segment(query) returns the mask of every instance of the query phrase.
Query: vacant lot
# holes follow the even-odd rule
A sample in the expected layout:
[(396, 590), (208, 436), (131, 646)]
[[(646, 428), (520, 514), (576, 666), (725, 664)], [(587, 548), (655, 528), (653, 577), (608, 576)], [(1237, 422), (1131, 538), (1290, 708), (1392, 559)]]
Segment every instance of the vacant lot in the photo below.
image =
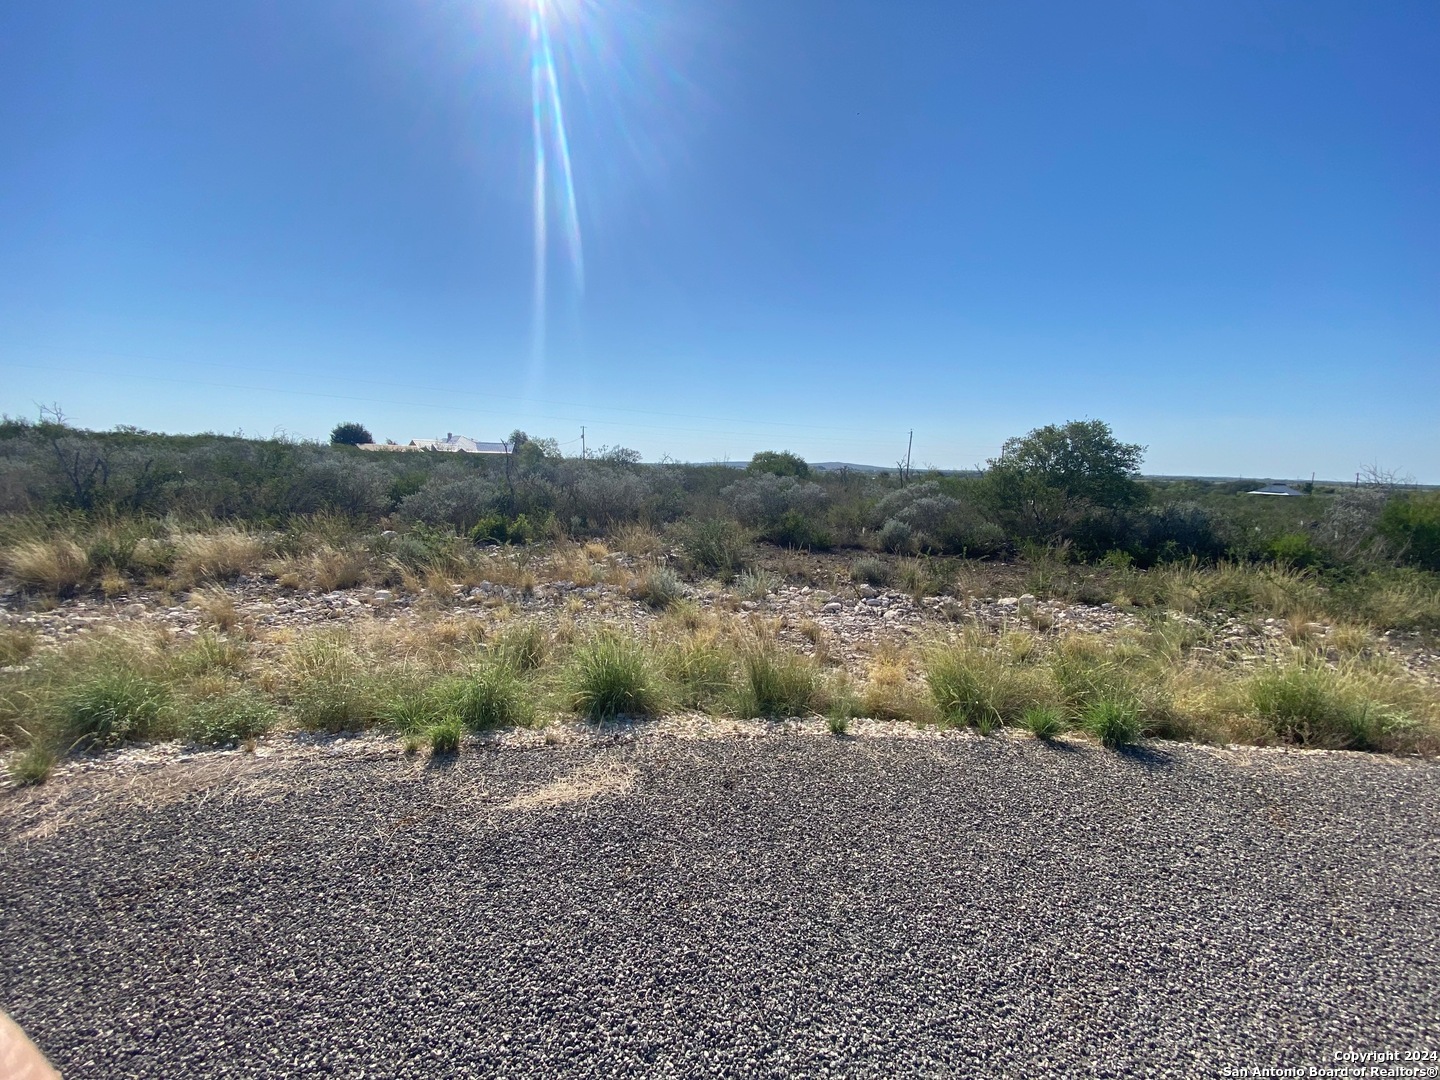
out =
[(751, 738), (577, 735), (561, 746), (469, 752), (445, 762), (401, 755), (393, 742), (369, 737), (278, 747), (268, 756), (210, 753), (160, 766), (115, 764), (64, 773), (42, 787), (4, 794), (0, 887), (0, 1000), (69, 1077), (344, 1075), (384, 1076), (701, 1074), (816, 1075), (1217, 1075), (1226, 1064), (1330, 1064), (1334, 1051), (1423, 1047), (1440, 1027), (1440, 829), (1440, 765), (1354, 753), (1218, 749), (1154, 742), (1118, 754), (1083, 742), (969, 734), (837, 738), (813, 729)]

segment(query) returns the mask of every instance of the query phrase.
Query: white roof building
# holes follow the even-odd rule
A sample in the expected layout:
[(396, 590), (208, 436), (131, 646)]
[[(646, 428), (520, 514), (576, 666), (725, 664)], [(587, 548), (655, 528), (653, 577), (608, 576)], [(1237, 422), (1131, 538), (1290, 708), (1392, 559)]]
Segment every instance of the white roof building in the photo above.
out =
[(448, 433), (445, 439), (421, 439), (411, 440), (409, 446), (419, 450), (427, 450), (444, 452), (490, 454), (507, 454), (508, 450), (505, 444), (500, 442), (480, 442), (465, 436)]

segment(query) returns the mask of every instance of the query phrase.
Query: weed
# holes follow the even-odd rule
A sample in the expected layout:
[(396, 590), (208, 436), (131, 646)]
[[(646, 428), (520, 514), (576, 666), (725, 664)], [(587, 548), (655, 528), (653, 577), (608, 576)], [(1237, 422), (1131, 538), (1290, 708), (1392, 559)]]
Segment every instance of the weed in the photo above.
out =
[(496, 659), (519, 672), (528, 672), (539, 668), (549, 655), (550, 642), (543, 626), (535, 622), (525, 622), (509, 627), (498, 635), (492, 647), (492, 652)]
[(745, 567), (744, 540), (735, 522), (719, 519), (690, 522), (679, 531), (681, 557), (687, 569), (695, 574), (712, 574), (727, 582)]
[(1249, 680), (1245, 690), (1251, 706), (1279, 741), (1334, 748), (1370, 749), (1380, 741), (1382, 721), (1387, 718), (1386, 710), (1365, 698), (1338, 673), (1318, 662), (1303, 659), (1284, 666), (1260, 671)]
[(832, 735), (839, 736), (849, 735), (851, 727), (851, 721), (849, 717), (839, 713), (833, 713), (827, 717), (827, 725)]
[(817, 711), (822, 703), (819, 676), (813, 660), (769, 646), (753, 645), (744, 654), (741, 682), (737, 699), (737, 709), (743, 716), (769, 718), (794, 717)]
[(659, 653), (662, 670), (672, 686), (676, 701), (681, 707), (708, 710), (720, 703), (733, 687), (736, 662), (732, 651), (719, 643), (712, 634), (692, 636), (667, 647)]
[(505, 727), (526, 726), (534, 721), (533, 706), (527, 689), (514, 668), (506, 664), (492, 663), (468, 675), (453, 680), (437, 696), (448, 704), (464, 726), (472, 731)]
[(240, 529), (227, 527), (208, 533), (192, 533), (179, 536), (174, 541), (175, 558), (172, 573), (176, 586), (189, 589), (204, 581), (226, 581), (257, 570), (265, 554), (265, 544), (260, 537)]
[(773, 574), (763, 569), (756, 569), (740, 572), (735, 581), (735, 590), (738, 596), (755, 601), (762, 601), (781, 584), (779, 579)]
[(1019, 668), (1007, 663), (1000, 657), (972, 645), (938, 651), (929, 656), (926, 668), (926, 678), (935, 704), (943, 718), (952, 724), (971, 725), (985, 733), (997, 726), (1013, 722), (1023, 716), (1025, 710), (1047, 701), (1049, 689), (1039, 670)]
[(277, 709), (258, 692), (249, 688), (236, 688), (229, 692), (207, 697), (189, 704), (184, 711), (179, 726), (182, 737), (203, 745), (220, 745), (237, 744), (264, 734), (274, 727), (278, 720)]
[(890, 566), (884, 560), (871, 556), (867, 556), (856, 560), (851, 568), (851, 577), (854, 582), (876, 586), (887, 586), (893, 578)]
[(60, 707), (67, 740), (98, 746), (108, 746), (131, 740), (143, 740), (156, 732), (157, 723), (170, 697), (168, 686), (153, 677), (117, 664), (106, 664), (85, 676), (61, 696)]
[(0, 668), (18, 665), (25, 661), (33, 652), (37, 639), (37, 634), (33, 630), (16, 629), (0, 627)]

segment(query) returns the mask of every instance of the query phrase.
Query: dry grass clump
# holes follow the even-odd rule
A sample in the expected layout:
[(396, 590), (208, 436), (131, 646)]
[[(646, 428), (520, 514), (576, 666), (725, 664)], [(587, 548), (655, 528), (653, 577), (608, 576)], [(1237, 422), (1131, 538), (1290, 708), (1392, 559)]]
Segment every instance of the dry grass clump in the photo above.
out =
[(0, 667), (7, 667), (21, 664), (33, 653), (38, 637), (34, 630), (0, 627)]
[(233, 596), (222, 587), (217, 585), (211, 585), (196, 590), (190, 594), (189, 604), (198, 610), (207, 625), (228, 633), (240, 629), (241, 621)]
[(939, 715), (924, 683), (917, 678), (910, 656), (893, 649), (883, 651), (871, 661), (858, 704), (860, 714), (873, 719), (905, 721), (918, 724), (930, 724), (939, 721)]
[(4, 569), (20, 587), (47, 593), (54, 596), (69, 596), (88, 580), (91, 570), (90, 559), (85, 550), (71, 538), (63, 537), (23, 540), (15, 544), (4, 553)]
[(621, 527), (611, 538), (616, 549), (636, 558), (654, 558), (665, 552), (662, 537), (653, 529), (641, 524), (628, 524)]
[(191, 588), (203, 582), (226, 581), (258, 570), (266, 554), (266, 542), (257, 535), (235, 527), (223, 527), (212, 532), (200, 533), (183, 533), (173, 539), (174, 557), (171, 579), (177, 588)]

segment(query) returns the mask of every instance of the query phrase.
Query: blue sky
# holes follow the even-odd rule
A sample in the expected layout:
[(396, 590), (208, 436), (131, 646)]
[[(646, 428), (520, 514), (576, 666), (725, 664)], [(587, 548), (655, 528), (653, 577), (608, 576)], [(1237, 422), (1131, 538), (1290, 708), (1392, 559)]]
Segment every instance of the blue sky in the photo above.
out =
[(584, 281), (568, 246), (563, 174), (550, 106), (541, 109), (546, 160), (544, 336), (536, 335), (531, 14), (526, 0), (0, 3), (0, 411), (34, 416), (36, 402), (58, 402), (77, 424), (323, 437), (342, 418), (399, 441), (453, 431), (494, 439), (519, 426), (579, 449), (578, 437), (686, 460), (744, 459), (760, 448), (791, 448), (810, 459), (894, 463), (913, 428), (917, 463), (964, 468), (994, 455), (1004, 438), (1046, 423), (1096, 416), (1148, 449), (1147, 472), (1342, 478), (1371, 463), (1440, 484), (1440, 9), (1436, 3), (888, 3), (841, 0), (548, 0), (546, 15), (571, 160)]

